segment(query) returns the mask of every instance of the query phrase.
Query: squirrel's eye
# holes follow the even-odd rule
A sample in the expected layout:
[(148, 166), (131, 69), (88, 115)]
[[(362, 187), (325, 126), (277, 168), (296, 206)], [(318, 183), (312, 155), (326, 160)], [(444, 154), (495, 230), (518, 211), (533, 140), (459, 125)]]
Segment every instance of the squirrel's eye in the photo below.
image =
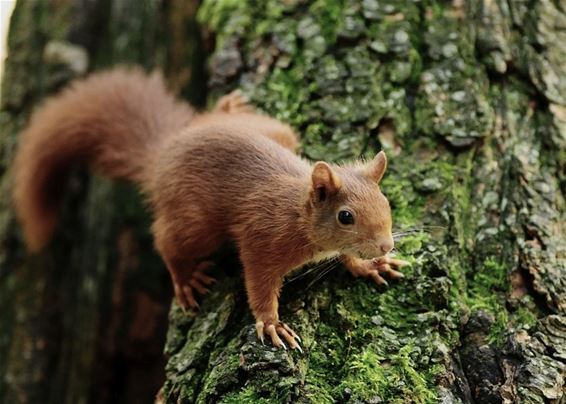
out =
[(341, 224), (348, 225), (354, 224), (354, 218), (352, 213), (346, 210), (340, 210), (338, 214), (338, 219)]

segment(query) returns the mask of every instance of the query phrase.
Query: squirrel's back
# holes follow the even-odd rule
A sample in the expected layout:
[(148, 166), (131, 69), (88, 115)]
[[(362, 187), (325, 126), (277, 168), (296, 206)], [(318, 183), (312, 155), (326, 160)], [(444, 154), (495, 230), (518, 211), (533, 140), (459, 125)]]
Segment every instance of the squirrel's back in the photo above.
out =
[(112, 177), (142, 183), (146, 180), (146, 171), (152, 154), (163, 138), (189, 123), (194, 113), (188, 104), (177, 101), (168, 91), (159, 74), (147, 75), (138, 69), (121, 68), (92, 75), (85, 79), (74, 83), (57, 96), (50, 99), (34, 113), (29, 124), (21, 136), (15, 163), (15, 181), (13, 195), (17, 214), (22, 224), (28, 247), (32, 250), (38, 250), (50, 239), (54, 228), (60, 196), (55, 191), (59, 189), (60, 182), (64, 181), (71, 166), (86, 162), (103, 174)]
[(188, 200), (179, 196), (185, 193), (189, 193), (201, 201), (210, 201), (201, 205), (229, 214), (235, 206), (242, 206), (247, 198), (257, 187), (269, 185), (276, 187), (275, 177), (304, 178), (310, 175), (311, 168), (309, 163), (279, 143), (277, 136), (272, 137), (264, 136), (261, 127), (261, 117), (256, 117), (252, 121), (248, 116), (248, 121), (259, 122), (258, 127), (246, 122), (246, 114), (231, 114), (202, 125), (196, 124), (184, 129), (169, 139), (156, 155), (156, 159), (147, 190), (155, 210), (160, 210), (168, 205), (178, 205), (178, 200)]

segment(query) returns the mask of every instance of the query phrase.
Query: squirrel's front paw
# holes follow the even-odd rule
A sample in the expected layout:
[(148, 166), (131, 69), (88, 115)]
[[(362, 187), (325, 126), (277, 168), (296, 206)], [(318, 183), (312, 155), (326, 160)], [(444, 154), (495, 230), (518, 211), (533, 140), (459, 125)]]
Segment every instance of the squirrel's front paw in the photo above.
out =
[(380, 257), (368, 260), (359, 260), (346, 266), (354, 276), (362, 276), (372, 278), (377, 285), (388, 285), (388, 282), (379, 274), (384, 274), (391, 279), (399, 279), (404, 277), (404, 275), (396, 270), (394, 269), (399, 269), (404, 266), (409, 265), (407, 261), (390, 258), (389, 256)]
[(256, 329), (258, 337), (264, 344), (264, 337), (266, 333), (271, 339), (274, 346), (284, 348), (286, 351), (287, 347), (280, 337), (280, 336), (284, 338), (292, 349), (298, 349), (302, 354), (303, 352), (298, 342), (301, 341), (299, 337), (289, 326), (282, 322), (278, 321), (270, 322), (272, 321), (264, 321), (258, 320), (256, 323)]

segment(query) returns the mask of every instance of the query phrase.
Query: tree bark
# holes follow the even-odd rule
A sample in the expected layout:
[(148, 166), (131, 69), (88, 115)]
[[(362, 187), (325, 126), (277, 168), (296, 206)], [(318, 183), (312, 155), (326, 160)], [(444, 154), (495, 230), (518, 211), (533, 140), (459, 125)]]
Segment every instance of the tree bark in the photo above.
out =
[(281, 316), (301, 335), (305, 353), (283, 351), (258, 344), (239, 278), (224, 281), (207, 297), (199, 313), (186, 317), (176, 306), (172, 308), (166, 352), (169, 357), (163, 396), (169, 402), (465, 402), (563, 402), (566, 361), (566, 222), (564, 196), (566, 189), (566, 64), (566, 6), (560, 1), (393, 1), (330, 1), (204, 2), (199, 17), (216, 36), (216, 47), (210, 62), (210, 87), (212, 99), (238, 86), (263, 110), (292, 124), (301, 135), (302, 152), (311, 159), (340, 160), (373, 155), (382, 147), (389, 156), (390, 165), (382, 186), (393, 208), (398, 255), (411, 262), (404, 280), (380, 292), (366, 280), (354, 279), (340, 268), (324, 269), (288, 280), (281, 299)]
[[(281, 351), (258, 343), (234, 253), (219, 253), (217, 273), (226, 272), (204, 300), (199, 312), (184, 313), (174, 304), (169, 313), (166, 377), (160, 396), (166, 402), (527, 402), (564, 402), (566, 363), (566, 62), (566, 12), (564, 4), (553, 0), (389, 1), (362, 0), (204, 1), (199, 10), (200, 21), (215, 38), (215, 49), (210, 59), (209, 100), (240, 87), (259, 108), (293, 125), (301, 135), (302, 153), (313, 160), (341, 161), (385, 150), (391, 162), (382, 187), (393, 208), (397, 255), (411, 262), (404, 279), (383, 291), (332, 266), (291, 276), (281, 296), (281, 317), (300, 334), (305, 353)], [(69, 0), (62, 2), (19, 2), (11, 24), (9, 58), (3, 86), (1, 119), (0, 294), (0, 402), (146, 401), (160, 379), (159, 327), (142, 327), (162, 320), (170, 294), (166, 272), (151, 248), (147, 216), (134, 189), (77, 173), (67, 194), (59, 235), (43, 255), (32, 257), (25, 255), (9, 203), (9, 166), (19, 131), (35, 104), (81, 72), (80, 54), (88, 56), (87, 71), (128, 61), (149, 67), (166, 66), (167, 76), (182, 95), (202, 100), (199, 48), (193, 23), (195, 4), (179, 1)]]
[(164, 359), (162, 353), (171, 296), (170, 282), (159, 258), (154, 252), (149, 228), (150, 218), (140, 197), (134, 187), (90, 176), (84, 170), (74, 173), (66, 193), (57, 235), (45, 251), (34, 257), (26, 254), (10, 203), (10, 163), (14, 155), (18, 134), (34, 108), (73, 79), (92, 71), (120, 64), (140, 64), (149, 70), (160, 67), (165, 70), (172, 87), (194, 102), (202, 104), (204, 92), (202, 76), (204, 64), (195, 19), (197, 1), (127, 0), (89, 0), (31, 1), (19, 0), (16, 5), (9, 30), (9, 51), (3, 83), (0, 119), (0, 403), (152, 402), (164, 379)]

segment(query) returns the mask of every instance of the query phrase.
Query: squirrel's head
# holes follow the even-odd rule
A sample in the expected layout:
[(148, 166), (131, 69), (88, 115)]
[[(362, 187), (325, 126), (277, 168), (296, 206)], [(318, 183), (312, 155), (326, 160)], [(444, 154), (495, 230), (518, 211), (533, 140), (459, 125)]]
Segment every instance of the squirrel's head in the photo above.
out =
[(309, 198), (313, 241), (325, 251), (334, 251), (367, 259), (382, 256), (391, 250), (393, 245), (391, 211), (388, 201), (381, 191), (379, 185), (386, 169), (387, 163), (386, 154), (380, 151), (372, 161), (364, 164), (357, 163), (349, 166), (332, 166), (324, 162), (317, 162), (314, 166), (312, 172), (312, 183)]

